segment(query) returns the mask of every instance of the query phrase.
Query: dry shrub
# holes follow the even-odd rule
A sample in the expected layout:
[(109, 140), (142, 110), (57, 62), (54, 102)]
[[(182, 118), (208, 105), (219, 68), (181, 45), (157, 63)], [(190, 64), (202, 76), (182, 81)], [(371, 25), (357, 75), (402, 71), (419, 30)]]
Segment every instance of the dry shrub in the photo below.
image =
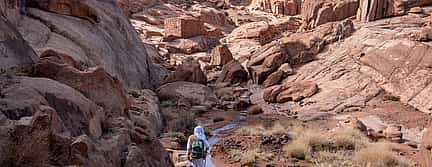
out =
[(306, 129), (302, 128), (298, 129), (298, 127), (295, 131), (294, 141), (285, 146), (284, 149), (286, 152), (288, 157), (290, 158), (294, 158), (300, 160), (304, 160), (311, 159), (313, 151), (317, 151), (321, 150), (329, 145), (330, 143), (326, 135), (324, 135), (321, 131), (314, 129)]
[(380, 142), (376, 143), (371, 143), (369, 144), (364, 148), (360, 150), (356, 153), (353, 159), (356, 165), (362, 166), (379, 167), (409, 167), (410, 165), (407, 161), (396, 155), (393, 151), (394, 147), (392, 143), (383, 142)]
[(368, 139), (363, 133), (356, 129), (352, 128), (341, 128), (336, 130), (334, 135), (332, 139), (334, 139), (332, 141), (334, 142), (335, 146), (341, 149), (350, 149), (348, 150), (360, 149), (364, 147), (368, 142), (369, 141)]
[(262, 155), (261, 154), (259, 150), (257, 149), (252, 149), (254, 150), (249, 150), (244, 153), (243, 154), (241, 158), (241, 161), (240, 161), (242, 165), (251, 165), (256, 163)]
[(215, 117), (214, 119), (213, 117), (213, 122), (216, 123), (217, 122), (221, 122), (225, 120), (225, 118), (223, 117)]
[(293, 158), (299, 160), (306, 160), (306, 159), (311, 157), (311, 148), (306, 142), (298, 141), (300, 140), (296, 140), (291, 143), (285, 146), (284, 149), (285, 150), (288, 157), (289, 158)]

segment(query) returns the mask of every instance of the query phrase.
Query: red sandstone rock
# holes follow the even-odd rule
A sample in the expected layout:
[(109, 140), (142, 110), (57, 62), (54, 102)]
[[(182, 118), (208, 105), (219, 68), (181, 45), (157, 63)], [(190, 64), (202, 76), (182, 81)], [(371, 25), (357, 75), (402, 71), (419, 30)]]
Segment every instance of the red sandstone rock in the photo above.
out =
[(318, 86), (315, 84), (311, 82), (305, 81), (301, 81), (303, 82), (287, 82), (281, 85), (273, 86), (265, 89), (263, 97), (264, 97), (265, 101), (273, 103), (283, 103), (289, 101), (298, 101), (311, 96), (318, 92)]
[(165, 29), (165, 34), (166, 38), (170, 39), (175, 38), (188, 38), (196, 36), (203, 34), (204, 30), (204, 23), (201, 21), (195, 18), (191, 17), (174, 17), (176, 18), (171, 18), (165, 19), (164, 27)]
[(211, 58), (210, 65), (217, 66), (222, 66), (226, 64), (232, 60), (233, 60), (233, 57), (230, 51), (226, 45), (219, 45), (212, 50), (211, 54)]
[(295, 15), (300, 14), (301, 6), (301, 0), (253, 0), (250, 7), (256, 9), (262, 10), (268, 12), (281, 15), (288, 15), (292, 16)]
[(198, 83), (205, 84), (207, 83), (207, 78), (203, 71), (201, 69), (199, 62), (195, 60), (191, 59), (187, 59), (183, 64), (178, 67), (177, 67), (176, 71), (166, 78), (165, 83), (167, 83), (179, 81), (185, 81)]
[[(432, 4), (432, 0), (396, 0), (392, 1), (380, 0), (360, 0), (359, 3), (359, 7), (357, 15), (357, 19), (363, 22), (367, 22), (391, 16), (396, 16), (406, 14), (411, 8), (425, 5), (429, 5)], [(419, 8), (416, 9), (419, 10)]]
[(243, 68), (238, 61), (234, 60), (230, 61), (230, 62), (223, 66), (222, 71), (219, 77), (216, 82), (219, 83), (225, 82), (230, 83), (236, 83), (240, 82), (245, 81), (248, 79), (248, 75), (247, 71), (243, 69)]
[(305, 20), (305, 24), (303, 27), (307, 29), (311, 29), (319, 25), (324, 24), (328, 22), (340, 21), (350, 17), (356, 15), (358, 4), (357, 0), (345, 0), (341, 1), (323, 0), (305, 0), (302, 6), (302, 10), (301, 14), (303, 19)]

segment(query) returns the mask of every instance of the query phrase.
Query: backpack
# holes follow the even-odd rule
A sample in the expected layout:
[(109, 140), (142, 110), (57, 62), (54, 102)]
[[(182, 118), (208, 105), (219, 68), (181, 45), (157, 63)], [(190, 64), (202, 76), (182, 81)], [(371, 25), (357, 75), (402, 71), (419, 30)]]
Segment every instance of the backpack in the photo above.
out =
[(191, 148), (191, 158), (194, 159), (200, 159), (205, 158), (205, 150), (204, 141), (200, 139), (197, 138), (192, 142), (191, 146), (192, 150)]

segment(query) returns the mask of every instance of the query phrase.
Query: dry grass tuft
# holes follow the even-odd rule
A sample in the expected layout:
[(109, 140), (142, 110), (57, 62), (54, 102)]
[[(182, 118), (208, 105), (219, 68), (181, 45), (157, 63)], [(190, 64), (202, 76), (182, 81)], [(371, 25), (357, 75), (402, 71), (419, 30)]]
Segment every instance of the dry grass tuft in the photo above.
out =
[(286, 152), (288, 157), (300, 160), (307, 160), (312, 158), (312, 155), (313, 151), (317, 151), (321, 150), (329, 145), (330, 143), (326, 135), (325, 135), (321, 132), (319, 130), (313, 129), (306, 129), (302, 128), (300, 129), (296, 129), (294, 140), (294, 141), (284, 147), (284, 149)]
[(396, 155), (394, 151), (393, 153), (394, 145), (391, 143), (383, 142), (380, 142), (376, 143), (371, 143), (369, 144), (364, 148), (358, 151), (355, 155), (353, 159), (353, 160), (357, 165), (361, 166), (382, 167), (408, 167), (410, 166), (409, 162)]
[(327, 151), (319, 151), (315, 156), (313, 161), (316, 167), (352, 167), (354, 166), (352, 162), (348, 160), (347, 160), (341, 155), (340, 154)]
[(262, 125), (252, 126), (243, 127), (237, 130), (236, 133), (237, 135), (244, 136), (261, 136), (280, 135), (289, 134), (289, 129), (285, 127), (278, 123), (277, 123), (270, 128), (265, 129)]
[(352, 128), (341, 128), (337, 130), (336, 130), (332, 140), (337, 148), (342, 149), (350, 150), (359, 149), (363, 148), (367, 144), (369, 140), (363, 133), (356, 129)]

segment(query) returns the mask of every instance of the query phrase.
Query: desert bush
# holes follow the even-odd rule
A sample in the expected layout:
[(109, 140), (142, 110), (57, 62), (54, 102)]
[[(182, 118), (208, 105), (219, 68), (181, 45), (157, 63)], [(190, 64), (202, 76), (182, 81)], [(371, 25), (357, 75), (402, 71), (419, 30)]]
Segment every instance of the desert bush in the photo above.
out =
[(307, 143), (296, 140), (289, 144), (284, 147), (284, 149), (286, 152), (288, 158), (292, 158), (298, 160), (305, 160), (309, 157), (311, 156), (311, 149), (309, 145)]
[(241, 157), (241, 161), (240, 161), (242, 165), (251, 165), (256, 163), (262, 155), (261, 154), (258, 149), (252, 149), (254, 150), (249, 150), (243, 153)]
[(393, 101), (400, 101), (400, 96), (388, 95), (387, 94), (384, 98), (386, 99), (384, 100)]
[(231, 161), (236, 162), (240, 162), (242, 157), (242, 152), (239, 150), (231, 150), (229, 153), (229, 157)]
[(290, 143), (288, 145), (284, 146), (284, 150), (286, 151), (287, 155), (288, 158), (292, 158), (300, 160), (307, 160), (312, 158), (312, 154), (314, 151), (318, 151), (322, 150), (330, 145), (330, 143), (326, 135), (325, 135), (318, 130), (314, 129), (310, 129), (298, 128), (295, 131), (294, 140)]
[(213, 117), (213, 122), (216, 123), (217, 122), (221, 122), (225, 120), (225, 118), (221, 117), (215, 117), (214, 119)]
[(340, 128), (336, 130), (332, 139), (334, 140), (332, 140), (337, 148), (342, 149), (349, 149), (351, 150), (363, 148), (368, 142), (368, 138), (358, 130), (353, 128)]
[(394, 147), (392, 143), (383, 142), (380, 142), (376, 143), (370, 143), (364, 148), (355, 153), (353, 160), (356, 165), (361, 166), (382, 167), (406, 167), (410, 166), (409, 162), (397, 156), (393, 150)]
[(263, 111), (260, 106), (256, 105), (249, 107), (248, 112), (250, 115), (257, 115), (263, 113)]

